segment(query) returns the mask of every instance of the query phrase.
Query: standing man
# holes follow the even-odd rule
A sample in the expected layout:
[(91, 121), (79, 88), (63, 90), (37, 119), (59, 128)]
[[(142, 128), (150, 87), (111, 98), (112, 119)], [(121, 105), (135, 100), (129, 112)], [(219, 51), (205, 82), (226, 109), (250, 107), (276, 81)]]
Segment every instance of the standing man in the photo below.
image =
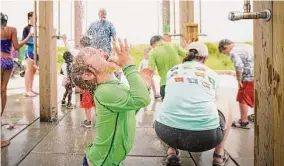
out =
[(249, 45), (245, 44), (236, 44), (228, 39), (224, 39), (219, 42), (219, 51), (229, 56), (234, 64), (236, 72), (236, 75), (239, 86), (239, 88), (237, 96), (237, 100), (239, 103), (241, 118), (233, 123), (232, 125), (233, 127), (246, 128), (250, 128), (248, 119), (249, 120), (253, 121), (254, 119), (254, 114), (253, 114), (248, 117), (248, 106), (252, 108), (254, 107), (254, 62), (253, 47)]
[(154, 70), (157, 68), (159, 76), (161, 77), (160, 84), (160, 94), (163, 100), (165, 96), (165, 92), (166, 78), (167, 72), (173, 67), (181, 63), (181, 59), (185, 57), (186, 51), (180, 46), (176, 44), (170, 42), (166, 42), (163, 38), (162, 36), (156, 35), (151, 38), (150, 43), (150, 45), (154, 48), (150, 51), (149, 56), (149, 67), (153, 69)]
[(106, 20), (107, 12), (105, 9), (100, 9), (98, 15), (99, 13), (99, 20), (92, 23), (91, 24), (87, 32), (90, 37), (91, 35), (92, 41), (93, 39), (92, 47), (96, 49), (101, 49), (105, 51), (106, 52), (110, 53), (112, 52), (111, 43), (111, 37), (115, 42), (116, 38), (116, 31), (114, 26), (111, 22)]

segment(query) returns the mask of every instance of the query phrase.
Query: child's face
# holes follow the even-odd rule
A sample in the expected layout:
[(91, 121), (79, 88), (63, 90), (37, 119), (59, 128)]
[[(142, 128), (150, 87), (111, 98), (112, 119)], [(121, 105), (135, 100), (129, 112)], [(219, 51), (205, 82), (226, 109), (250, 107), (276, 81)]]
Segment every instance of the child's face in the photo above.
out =
[(89, 65), (99, 73), (97, 74), (108, 74), (114, 72), (118, 67), (117, 65), (112, 62), (106, 61), (109, 59), (109, 55), (105, 52), (101, 50), (97, 50), (92, 48), (86, 48), (84, 49), (85, 53), (84, 59), (88, 65)]

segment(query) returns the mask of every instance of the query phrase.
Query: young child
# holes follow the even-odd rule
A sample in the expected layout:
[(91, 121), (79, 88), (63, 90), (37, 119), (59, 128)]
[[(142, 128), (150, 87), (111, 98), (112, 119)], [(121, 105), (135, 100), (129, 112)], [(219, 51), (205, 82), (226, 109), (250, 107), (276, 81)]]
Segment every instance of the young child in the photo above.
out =
[(83, 126), (87, 128), (93, 127), (92, 126), (92, 107), (95, 107), (95, 103), (90, 93), (90, 92), (82, 90), (81, 88), (80, 91), (80, 107), (85, 109), (86, 120), (85, 118), (85, 120), (81, 122), (81, 126)]
[[(65, 88), (65, 93), (64, 93), (61, 105), (64, 106), (67, 104), (67, 108), (70, 109), (74, 108), (74, 106), (71, 102), (72, 94), (73, 91), (72, 90), (74, 87), (74, 85), (70, 76), (71, 72), (71, 64), (73, 60), (73, 58), (72, 54), (68, 51), (66, 51), (65, 53), (64, 51), (63, 58), (65, 62), (62, 65), (61, 69), (61, 73), (64, 77), (63, 76), (62, 84)], [(66, 101), (65, 100), (68, 95), (68, 99), (66, 104)]]
[[(144, 49), (143, 53), (144, 59), (140, 62), (139, 69), (137, 70), (141, 71), (146, 68), (148, 68), (148, 53), (149, 53), (151, 49), (150, 48), (145, 48), (147, 49)], [(159, 93), (158, 95), (157, 93), (155, 85), (154, 79), (152, 79), (151, 85), (154, 95), (155, 99), (161, 98), (160, 97)]]
[[(86, 120), (82, 121), (81, 124), (83, 126), (88, 128), (92, 127), (92, 107), (96, 106), (90, 93), (90, 92), (82, 90), (83, 89), (78, 88), (81, 94), (80, 95), (80, 107), (85, 109)], [(91, 46), (91, 40), (89, 37), (85, 36), (83, 36), (80, 40), (80, 49)], [(69, 48), (67, 49), (75, 55), (73, 56), (77, 56), (80, 50), (74, 49), (72, 49), (69, 45), (67, 41), (67, 39), (66, 35), (63, 35), (62, 38), (66, 47)]]
[[(72, 75), (75, 84), (84, 90), (91, 92), (92, 95), (96, 103), (96, 138), (86, 149), (86, 155), (83, 161), (83, 166), (103, 166), (120, 165), (130, 151), (134, 140), (136, 125), (136, 121), (135, 116), (137, 111), (141, 108), (146, 106), (150, 103), (150, 99), (147, 87), (151, 85), (151, 78), (153, 75), (153, 70), (143, 70), (141, 76), (134, 65), (132, 65), (128, 51), (129, 48), (125, 39), (124, 44), (119, 38), (120, 48), (117, 47), (115, 42), (112, 43), (117, 56), (116, 60), (111, 59), (105, 52), (91, 48), (86, 48), (80, 51), (73, 64)], [(129, 83), (130, 87), (128, 88), (114, 76), (114, 71), (119, 67), (121, 67)]]

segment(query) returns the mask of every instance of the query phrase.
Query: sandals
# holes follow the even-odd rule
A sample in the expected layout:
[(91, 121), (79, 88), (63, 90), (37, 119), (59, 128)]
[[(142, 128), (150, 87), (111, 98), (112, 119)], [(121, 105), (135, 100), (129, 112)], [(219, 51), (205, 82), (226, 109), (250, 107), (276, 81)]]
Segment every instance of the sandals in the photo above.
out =
[(154, 98), (157, 99), (161, 98), (161, 96), (159, 95), (155, 95)]
[(180, 154), (178, 150), (176, 148), (176, 154), (168, 155), (167, 158), (166, 162), (167, 166), (181, 166), (181, 162), (179, 157), (178, 157)]
[[(229, 159), (229, 155), (227, 151), (225, 149), (224, 151), (224, 155), (223, 156), (215, 153), (214, 151), (213, 158), (213, 164), (212, 162), (213, 166), (225, 166), (227, 163)], [(217, 158), (222, 159), (223, 159), (223, 163), (222, 161), (221, 163), (216, 161)]]
[(254, 122), (254, 116), (255, 118), (254, 114), (252, 114), (248, 116), (248, 120), (252, 122)]
[(251, 127), (249, 123), (250, 122), (243, 122), (239, 119), (238, 121), (234, 121), (232, 124), (232, 127), (241, 128), (246, 129), (250, 129)]

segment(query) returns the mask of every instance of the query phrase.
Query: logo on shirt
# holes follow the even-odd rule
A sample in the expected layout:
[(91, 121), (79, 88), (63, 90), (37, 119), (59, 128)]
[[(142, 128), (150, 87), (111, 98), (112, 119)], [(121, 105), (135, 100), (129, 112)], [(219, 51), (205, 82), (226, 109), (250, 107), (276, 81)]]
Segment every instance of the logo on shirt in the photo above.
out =
[(201, 72), (195, 72), (195, 75), (203, 78), (205, 77), (205, 74)]
[(184, 78), (182, 77), (178, 77), (174, 78), (176, 82), (184, 82)]

